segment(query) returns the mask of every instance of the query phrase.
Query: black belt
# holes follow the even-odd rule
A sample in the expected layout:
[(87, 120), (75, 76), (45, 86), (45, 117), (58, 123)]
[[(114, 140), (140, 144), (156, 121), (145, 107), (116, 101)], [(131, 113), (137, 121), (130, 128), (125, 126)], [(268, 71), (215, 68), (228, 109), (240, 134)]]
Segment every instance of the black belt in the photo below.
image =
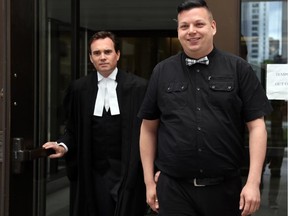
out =
[(217, 185), (223, 182), (224, 182), (224, 180), (233, 178), (234, 177), (240, 176), (240, 171), (238, 170), (235, 171), (230, 173), (224, 177), (225, 176), (219, 177), (214, 177), (196, 178), (182, 179), (186, 182), (192, 183), (195, 187), (201, 187), (208, 186)]

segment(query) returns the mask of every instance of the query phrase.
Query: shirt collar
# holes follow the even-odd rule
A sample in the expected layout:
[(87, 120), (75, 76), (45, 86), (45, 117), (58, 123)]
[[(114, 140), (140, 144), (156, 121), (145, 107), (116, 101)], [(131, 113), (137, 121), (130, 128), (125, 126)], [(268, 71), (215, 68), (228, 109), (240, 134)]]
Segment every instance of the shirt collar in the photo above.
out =
[[(213, 45), (213, 49), (207, 56), (209, 60), (210, 63), (211, 61), (213, 58), (213, 57), (216, 53), (217, 52), (217, 48), (214, 46)], [(185, 66), (186, 62), (185, 64), (185, 58), (192, 58), (190, 57), (183, 51), (182, 54), (181, 59), (182, 57), (182, 61)]]
[[(111, 79), (115, 81), (116, 81), (116, 77), (118, 72), (118, 68), (116, 67), (113, 71), (107, 78)], [(104, 77), (97, 71), (98, 82), (99, 82), (105, 78), (106, 77)]]

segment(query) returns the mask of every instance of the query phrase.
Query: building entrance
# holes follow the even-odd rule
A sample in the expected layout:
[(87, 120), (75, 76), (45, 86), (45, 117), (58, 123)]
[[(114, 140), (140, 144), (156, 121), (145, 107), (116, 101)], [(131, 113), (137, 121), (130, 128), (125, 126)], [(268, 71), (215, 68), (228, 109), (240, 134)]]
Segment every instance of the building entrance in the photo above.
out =
[[(66, 176), (65, 163), (63, 159), (51, 160), (46, 158), (49, 152), (38, 150), (47, 140), (55, 140), (64, 133), (65, 114), (62, 108), (62, 103), (65, 91), (71, 81), (92, 72), (92, 67), (89, 62), (87, 47), (89, 37), (97, 30), (112, 30), (120, 39), (121, 49), (120, 68), (148, 79), (156, 63), (182, 50), (177, 39), (176, 8), (181, 1), (141, 1), (129, 0), (108, 2), (91, 0), (0, 0), (0, 40), (0, 216), (68, 216), (70, 195), (69, 182)], [(233, 53), (247, 59), (252, 65), (262, 84), (266, 88), (267, 65), (276, 64), (287, 64), (287, 0), (275, 1), (236, 0), (232, 1), (221, 0), (217, 1), (207, 0), (217, 23), (217, 30), (215, 45), (219, 48)], [(287, 216), (287, 100), (271, 100), (274, 110), (266, 120), (269, 135), (268, 142), (267, 159), (263, 169), (262, 206), (256, 215), (268, 215)], [(278, 27), (275, 34), (274, 26)], [(269, 19), (273, 17), (273, 22)]]

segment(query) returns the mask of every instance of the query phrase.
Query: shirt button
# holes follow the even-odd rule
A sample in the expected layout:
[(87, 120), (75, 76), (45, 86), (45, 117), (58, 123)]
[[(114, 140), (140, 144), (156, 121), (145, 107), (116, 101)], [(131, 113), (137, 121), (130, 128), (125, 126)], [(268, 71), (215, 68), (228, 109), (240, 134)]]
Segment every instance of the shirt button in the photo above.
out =
[(197, 130), (200, 131), (201, 131), (201, 127), (197, 127)]
[(199, 172), (202, 173), (203, 173), (203, 169), (200, 169)]
[(195, 89), (198, 91), (200, 91), (200, 88), (198, 87)]
[(202, 109), (199, 107), (197, 107), (197, 111), (200, 111)]
[(199, 147), (198, 152), (202, 152), (202, 149), (200, 148)]
[(198, 69), (195, 71), (199, 73), (201, 71)]

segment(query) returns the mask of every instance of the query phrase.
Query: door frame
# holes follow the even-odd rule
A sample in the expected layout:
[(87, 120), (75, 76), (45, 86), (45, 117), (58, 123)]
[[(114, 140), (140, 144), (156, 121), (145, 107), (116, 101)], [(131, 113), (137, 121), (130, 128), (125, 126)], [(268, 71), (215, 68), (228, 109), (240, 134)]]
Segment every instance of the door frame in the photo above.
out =
[(39, 2), (36, 0), (0, 0), (0, 8), (3, 13), (0, 14), (0, 29), (1, 33), (0, 38), (0, 141), (0, 215), (7, 216), (14, 216), (18, 215), (29, 216), (33, 215), (38, 216), (45, 215), (45, 199), (43, 199), (45, 192), (45, 179), (46, 174), (45, 163), (43, 159), (33, 161), (15, 162), (15, 155), (13, 143), (13, 138), (23, 138), (24, 148), (34, 148), (41, 145), (40, 140), (39, 99), (39, 69), (39, 48), (38, 44), (39, 38)]
[(11, 96), (10, 87), (10, 33), (10, 1), (6, 0), (0, 0), (0, 11), (1, 9), (0, 18), (0, 76), (0, 195), (0, 215), (7, 216), (9, 215), (9, 191), (10, 179), (9, 175), (10, 165), (10, 149), (8, 143), (10, 143), (10, 118), (9, 120), (10, 112), (10, 94)]

